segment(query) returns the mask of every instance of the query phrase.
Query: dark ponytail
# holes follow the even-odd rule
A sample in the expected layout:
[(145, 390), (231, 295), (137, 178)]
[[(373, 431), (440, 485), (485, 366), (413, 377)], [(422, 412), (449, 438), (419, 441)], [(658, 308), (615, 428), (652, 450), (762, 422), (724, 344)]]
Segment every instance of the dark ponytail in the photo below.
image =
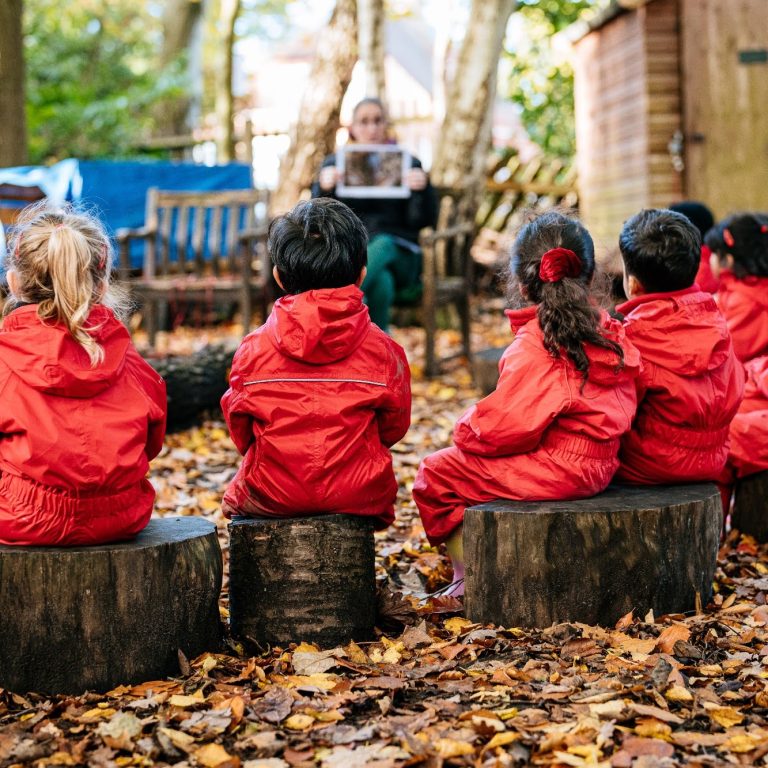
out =
[(617, 369), (623, 368), (623, 350), (617, 342), (605, 336), (600, 326), (600, 311), (590, 302), (589, 287), (595, 270), (594, 247), (591, 236), (579, 222), (556, 211), (550, 211), (531, 220), (520, 231), (513, 245), (510, 269), (510, 287), (517, 290), (527, 301), (538, 304), (538, 319), (543, 332), (545, 348), (555, 357), (561, 357), (563, 350), (586, 381), (589, 373), (589, 358), (583, 346), (588, 343), (614, 352), (617, 356)]

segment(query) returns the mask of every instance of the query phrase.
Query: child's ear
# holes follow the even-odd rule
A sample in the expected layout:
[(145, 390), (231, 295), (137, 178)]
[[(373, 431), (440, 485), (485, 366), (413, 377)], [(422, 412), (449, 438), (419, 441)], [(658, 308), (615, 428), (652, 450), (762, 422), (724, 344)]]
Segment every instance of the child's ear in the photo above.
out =
[(367, 274), (367, 268), (365, 265), (361, 270), (360, 274), (355, 284), (358, 288), (361, 286)]
[(279, 274), (279, 272), (276, 266), (274, 266), (272, 271), (274, 279), (282, 290), (285, 291), (285, 288)]
[(644, 295), (646, 292), (643, 286), (638, 279), (634, 276), (625, 272), (624, 285), (625, 293), (629, 299)]
[(8, 270), (6, 277), (8, 284), (10, 294), (18, 298), (18, 278), (17, 274), (15, 270)]
[(728, 270), (732, 271), (734, 267), (735, 263), (735, 259), (734, 258), (730, 253), (727, 253), (725, 257), (725, 262)]

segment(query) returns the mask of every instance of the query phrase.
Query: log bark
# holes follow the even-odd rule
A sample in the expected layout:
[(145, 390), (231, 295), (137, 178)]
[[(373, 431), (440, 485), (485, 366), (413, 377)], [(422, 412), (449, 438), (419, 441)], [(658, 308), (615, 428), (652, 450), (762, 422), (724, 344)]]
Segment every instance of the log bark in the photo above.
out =
[(235, 350), (221, 345), (212, 345), (190, 355), (171, 355), (160, 358), (146, 358), (166, 382), (168, 406), (167, 429), (171, 431), (187, 428), (199, 420), (202, 413), (207, 411), (220, 414), (220, 399), (228, 387), (227, 376)]
[(506, 347), (493, 347), (481, 350), (473, 355), (473, 373), (475, 386), (481, 390), (484, 397), (494, 391), (499, 379), (499, 363)]
[(0, 114), (3, 118), (0, 122), (0, 167), (24, 165), (27, 161), (27, 147), (24, 76), (25, 72), (22, 27), (22, 17), (23, 5), (22, 0), (4, 0), (0, 5), (0, 94)]
[(734, 506), (731, 522), (733, 528), (737, 529), (742, 533), (750, 534), (759, 542), (768, 542), (768, 471), (754, 474), (738, 480), (735, 487)]
[(348, 86), (357, 57), (357, 21), (356, 0), (337, 0), (330, 22), (320, 34), (316, 55), (301, 102), (299, 118), (291, 130), (290, 146), (281, 164), (278, 186), (271, 199), (271, 213), (275, 215), (289, 210), (298, 202), (303, 191), (309, 188), (325, 156), (334, 150), (342, 100)]
[(235, 27), (241, 8), (241, 0), (220, 0), (219, 29), (221, 37), (221, 60), (218, 74), (219, 80), (216, 93), (215, 104), (218, 127), (217, 144), (217, 159), (219, 163), (232, 162), (235, 158), (234, 122), (233, 67), (234, 46), (236, 38)]
[(466, 34), (460, 50), (456, 72), (447, 89), (444, 118), (431, 172), (432, 183), (439, 187), (463, 190), (463, 207), (474, 214), (485, 177), (485, 163), (490, 146), (492, 110), (496, 93), (497, 73), (507, 22), (516, 4), (514, 0), (473, 0)]
[(235, 518), (230, 525), (230, 577), (229, 584), (231, 627), (233, 636), (262, 647), (306, 641), (330, 648), (353, 640), (366, 640), (372, 638), (375, 619), (375, 561), (372, 523), (364, 518), (351, 515), (329, 515), (291, 519), (265, 519)]
[(222, 561), (215, 525), (196, 517), (154, 519), (133, 541), (92, 547), (52, 548), (0, 547), (0, 687), (19, 692), (32, 691), (79, 694), (86, 690), (107, 691), (121, 684), (131, 684), (179, 673), (179, 649), (190, 659), (207, 650), (217, 651), (221, 638), (218, 604), (222, 578)]
[(642, 616), (651, 608), (657, 614), (692, 611), (709, 600), (715, 570), (721, 524), (720, 497), (714, 484), (679, 486), (629, 487), (612, 486), (597, 497), (577, 501), (526, 502), (498, 501), (466, 509), (463, 533), (466, 566), (465, 614), (472, 621), (510, 626), (543, 627), (566, 620), (613, 627), (618, 619), (631, 610)]

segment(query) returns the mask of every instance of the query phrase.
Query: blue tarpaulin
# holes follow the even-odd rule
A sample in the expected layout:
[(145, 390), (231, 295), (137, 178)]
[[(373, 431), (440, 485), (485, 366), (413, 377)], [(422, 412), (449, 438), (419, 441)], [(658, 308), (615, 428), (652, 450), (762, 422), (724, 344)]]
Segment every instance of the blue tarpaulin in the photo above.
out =
[[(0, 169), (0, 183), (8, 183), (39, 186), (55, 204), (69, 201), (87, 208), (100, 217), (110, 234), (123, 227), (140, 227), (144, 222), (146, 193), (150, 186), (168, 190), (189, 190), (198, 191), (251, 188), (252, 184), (251, 166), (235, 163), (218, 166), (207, 166), (188, 163), (155, 161), (88, 161), (66, 160), (49, 167), (25, 167)], [(131, 252), (133, 266), (141, 265), (141, 243), (136, 243)]]

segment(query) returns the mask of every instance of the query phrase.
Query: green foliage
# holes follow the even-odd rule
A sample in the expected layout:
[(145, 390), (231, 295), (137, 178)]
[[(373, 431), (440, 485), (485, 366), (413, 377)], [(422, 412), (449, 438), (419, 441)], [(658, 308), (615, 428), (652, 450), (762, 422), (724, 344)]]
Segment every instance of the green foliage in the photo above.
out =
[(601, 0), (520, 0), (516, 21), (519, 26), (515, 48), (504, 52), (510, 69), (505, 88), (509, 99), (520, 106), (523, 123), (531, 138), (549, 154), (562, 157), (571, 157), (575, 150), (573, 71), (565, 56), (554, 47), (552, 37), (580, 18), (584, 13), (601, 5)]
[(64, 4), (57, 0), (25, 0), (25, 51), (27, 86), (27, 111), (30, 163), (50, 162), (69, 156), (83, 158), (127, 156), (135, 153), (134, 143), (151, 130), (160, 103), (183, 92), (181, 63), (162, 73), (157, 73), (156, 58), (162, 32), (157, 8), (148, 0), (82, 0)]

